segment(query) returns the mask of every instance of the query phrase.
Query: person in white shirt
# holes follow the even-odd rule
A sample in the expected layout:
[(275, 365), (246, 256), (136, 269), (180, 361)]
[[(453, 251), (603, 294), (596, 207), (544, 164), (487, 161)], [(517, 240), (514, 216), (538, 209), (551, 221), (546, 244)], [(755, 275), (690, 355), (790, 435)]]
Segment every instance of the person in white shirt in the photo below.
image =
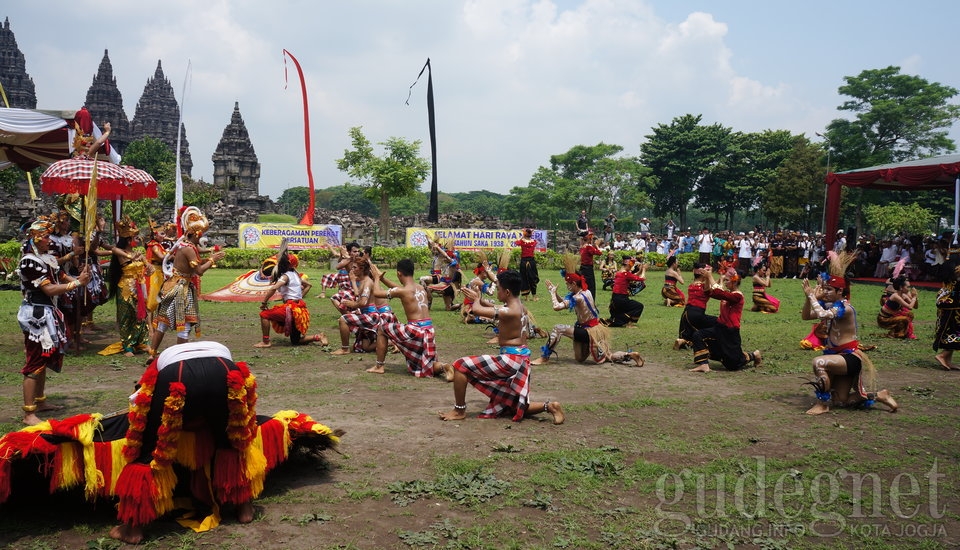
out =
[(712, 264), (711, 258), (714, 245), (714, 238), (707, 227), (703, 227), (700, 234), (697, 237), (697, 250), (699, 254), (699, 262), (708, 265)]
[(753, 254), (753, 250), (756, 244), (753, 238), (753, 233), (752, 230), (748, 236), (741, 232), (736, 243), (738, 247), (738, 259), (739, 269), (745, 273), (749, 273), (752, 267)]
[(873, 276), (876, 278), (881, 278), (886, 279), (890, 272), (892, 262), (895, 262), (899, 255), (899, 251), (897, 245), (891, 241), (884, 241), (885, 246), (883, 248), (874, 273)]

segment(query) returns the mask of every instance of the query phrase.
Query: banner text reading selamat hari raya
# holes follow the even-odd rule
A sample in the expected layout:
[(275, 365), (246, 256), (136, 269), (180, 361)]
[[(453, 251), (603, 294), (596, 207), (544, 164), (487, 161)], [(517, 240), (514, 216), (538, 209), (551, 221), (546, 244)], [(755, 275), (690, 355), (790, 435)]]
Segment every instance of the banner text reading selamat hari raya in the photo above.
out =
[(270, 248), (275, 249), (279, 247), (283, 238), (287, 239), (288, 249), (293, 250), (322, 249), (340, 246), (342, 242), (342, 226), (336, 225), (302, 225), (275, 223), (244, 223), (239, 225), (239, 248)]
[[(453, 241), (454, 248), (464, 250), (498, 249), (506, 247), (515, 247), (515, 242), (522, 237), (522, 229), (501, 229), (497, 230), (468, 228), (469, 229), (433, 229), (412, 227), (406, 230), (406, 246), (411, 247), (427, 247), (430, 240)], [(537, 242), (536, 251), (547, 251), (547, 230), (534, 230), (532, 237)]]

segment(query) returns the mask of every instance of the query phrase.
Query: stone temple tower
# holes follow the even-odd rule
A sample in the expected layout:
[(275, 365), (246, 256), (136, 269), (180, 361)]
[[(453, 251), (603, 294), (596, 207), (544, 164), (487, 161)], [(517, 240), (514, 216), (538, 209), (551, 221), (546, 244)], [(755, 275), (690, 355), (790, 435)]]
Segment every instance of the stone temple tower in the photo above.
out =
[(225, 203), (259, 208), (262, 201), (259, 191), (260, 165), (241, 115), (238, 102), (235, 103), (230, 123), (226, 126), (212, 158), (214, 166), (213, 185), (226, 191)]
[(96, 123), (102, 127), (105, 122), (110, 122), (112, 129), (110, 137), (110, 144), (122, 155), (126, 147), (130, 142), (130, 124), (123, 108), (122, 96), (117, 86), (112, 66), (106, 49), (101, 63), (86, 96), (85, 105)]
[[(25, 56), (20, 50), (15, 37), (10, 27), (9, 19), (5, 18), (3, 25), (0, 29), (0, 85), (2, 85), (10, 107), (30, 109), (35, 109), (37, 105), (35, 86), (31, 77), (27, 74), (25, 64)], [(4, 106), (0, 99), (0, 107)]]
[[(148, 80), (137, 106), (131, 125), (129, 141), (134, 141), (148, 136), (158, 139), (167, 145), (172, 152), (176, 152), (178, 123), (180, 115), (180, 109), (175, 97), (174, 91), (169, 81), (164, 74), (159, 60), (154, 76)], [(192, 170), (192, 161), (186, 136), (185, 127), (181, 126), (181, 156), (180, 160), (181, 172), (185, 175), (189, 176)]]

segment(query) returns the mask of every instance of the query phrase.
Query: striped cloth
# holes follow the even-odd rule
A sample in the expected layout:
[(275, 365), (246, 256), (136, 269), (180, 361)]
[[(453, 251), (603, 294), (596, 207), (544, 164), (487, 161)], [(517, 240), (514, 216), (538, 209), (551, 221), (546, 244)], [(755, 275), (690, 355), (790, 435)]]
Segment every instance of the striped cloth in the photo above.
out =
[(380, 326), (390, 342), (397, 346), (406, 359), (409, 372), (417, 377), (435, 377), (436, 348), (434, 328), (430, 319), (425, 319), (401, 324), (397, 322), (389, 323), (383, 322)]
[[(509, 412), (513, 413), (512, 419), (516, 422), (522, 420), (529, 404), (529, 381), (530, 373), (529, 350), (524, 347), (520, 349), (501, 349), (502, 354), (497, 356), (487, 355), (463, 357), (453, 362), (453, 368), (465, 374), (471, 385), (490, 398), (488, 406), (478, 417), (483, 418), (496, 418)], [(526, 354), (506, 353), (511, 351), (526, 351)]]

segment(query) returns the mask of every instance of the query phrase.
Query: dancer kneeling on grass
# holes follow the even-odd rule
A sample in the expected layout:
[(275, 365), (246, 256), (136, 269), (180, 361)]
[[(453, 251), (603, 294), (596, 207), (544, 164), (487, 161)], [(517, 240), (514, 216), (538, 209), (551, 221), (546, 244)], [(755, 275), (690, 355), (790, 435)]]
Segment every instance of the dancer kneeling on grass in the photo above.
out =
[(591, 295), (582, 276), (575, 271), (563, 270), (563, 274), (568, 293), (564, 298), (559, 296), (556, 285), (547, 280), (546, 285), (551, 297), (553, 309), (557, 311), (568, 309), (576, 312), (577, 322), (573, 325), (557, 324), (549, 334), (547, 343), (541, 348), (542, 356), (531, 362), (534, 366), (548, 363), (562, 337), (568, 337), (573, 340), (574, 358), (578, 363), (584, 363), (589, 356), (598, 364), (610, 361), (617, 363), (626, 363), (631, 361), (638, 366), (643, 366), (644, 361), (637, 352), (610, 352), (609, 346), (610, 330), (599, 322), (599, 313)]
[(646, 263), (641, 262), (638, 274), (633, 271), (637, 260), (631, 258), (625, 258), (620, 269), (615, 273), (611, 301), (609, 307), (610, 318), (607, 324), (611, 327), (625, 327), (632, 326), (639, 320), (644, 308), (643, 304), (631, 299), (630, 296), (642, 290), (645, 286)]
[(385, 291), (379, 288), (374, 288), (374, 296), (387, 299), (400, 298), (407, 320), (405, 324), (400, 323), (395, 316), (381, 318), (376, 347), (376, 365), (365, 372), (383, 374), (388, 342), (394, 344), (406, 360), (408, 371), (415, 376), (423, 378), (444, 374), (449, 382), (452, 378), (452, 372), (437, 368), (437, 355), (434, 329), (430, 313), (427, 295), (428, 291), (414, 279), (415, 266), (411, 259), (402, 259), (397, 263), (396, 270), (399, 283), (391, 282), (374, 264), (370, 267), (373, 278), (388, 287)]
[(453, 362), (453, 385), (455, 402), (452, 411), (437, 413), (442, 420), (461, 420), (466, 418), (466, 389), (468, 382), (491, 399), (487, 408), (480, 414), (479, 418), (493, 418), (508, 415), (515, 421), (544, 412), (549, 412), (553, 417), (554, 424), (562, 424), (565, 419), (560, 402), (529, 402), (530, 380), (530, 351), (526, 344), (527, 337), (526, 316), (519, 298), (521, 287), (520, 273), (511, 269), (498, 274), (497, 299), (503, 302), (503, 306), (485, 306), (480, 303), (478, 292), (469, 288), (464, 288), (460, 291), (468, 298), (474, 301), (474, 307), (479, 315), (488, 316), (498, 323), (500, 354), (463, 357)]
[(679, 326), (679, 335), (674, 344), (674, 350), (679, 350), (690, 346), (693, 334), (698, 330), (708, 328), (716, 325), (717, 317), (705, 313), (710, 295), (710, 291), (715, 283), (711, 266), (697, 262), (693, 267), (694, 280), (688, 287), (688, 300), (681, 315)]
[(715, 326), (694, 332), (692, 338), (694, 350), (694, 361), (696, 365), (690, 372), (710, 372), (709, 359), (720, 360), (727, 370), (735, 371), (744, 368), (748, 362), (753, 362), (755, 367), (761, 367), (762, 357), (759, 349), (749, 353), (742, 351), (740, 330), (744, 301), (744, 297), (739, 288), (743, 275), (730, 267), (721, 277), (721, 282), (710, 290), (709, 297), (721, 300), (720, 313)]
[(780, 306), (780, 301), (766, 292), (771, 285), (769, 270), (765, 262), (761, 262), (757, 267), (755, 273), (752, 278), (753, 288), (752, 299), (754, 304), (750, 311), (766, 313), (778, 313)]
[[(277, 262), (271, 277), (271, 283), (261, 304), (259, 314), (263, 340), (253, 346), (259, 348), (271, 347), (270, 333), (271, 325), (276, 332), (289, 336), (292, 344), (297, 345), (318, 342), (322, 345), (328, 344), (325, 334), (321, 333), (304, 338), (310, 326), (310, 315), (303, 297), (309, 292), (311, 285), (297, 272), (298, 259), (295, 255), (286, 253), (285, 241), (277, 257)], [(268, 302), (275, 292), (279, 292), (284, 303), (269, 308)]]
[(819, 297), (806, 278), (802, 280), (803, 291), (807, 298), (802, 309), (802, 317), (806, 320), (827, 320), (827, 345), (822, 355), (813, 360), (814, 380), (810, 383), (815, 389), (818, 402), (806, 412), (812, 416), (829, 412), (831, 402), (840, 406), (870, 406), (876, 401), (883, 403), (894, 413), (899, 409), (897, 403), (886, 389), (874, 392), (876, 385), (876, 373), (872, 363), (863, 351), (858, 348), (856, 311), (845, 297), (847, 285), (844, 275), (849, 264), (855, 257), (853, 253), (843, 252), (839, 254), (830, 251), (830, 272), (820, 283)]
[(339, 322), (339, 331), (341, 342), (340, 350), (333, 350), (332, 355), (346, 355), (351, 353), (349, 341), (351, 333), (359, 335), (355, 352), (372, 351), (373, 348), (364, 348), (362, 343), (371, 341), (371, 339), (363, 337), (363, 333), (371, 333), (375, 335), (380, 324), (379, 315), (373, 300), (373, 293), (375, 282), (371, 274), (371, 263), (364, 257), (359, 257), (352, 260), (350, 269), (351, 275), (357, 286), (357, 294), (354, 300), (345, 300), (341, 303), (352, 312), (341, 315)]

